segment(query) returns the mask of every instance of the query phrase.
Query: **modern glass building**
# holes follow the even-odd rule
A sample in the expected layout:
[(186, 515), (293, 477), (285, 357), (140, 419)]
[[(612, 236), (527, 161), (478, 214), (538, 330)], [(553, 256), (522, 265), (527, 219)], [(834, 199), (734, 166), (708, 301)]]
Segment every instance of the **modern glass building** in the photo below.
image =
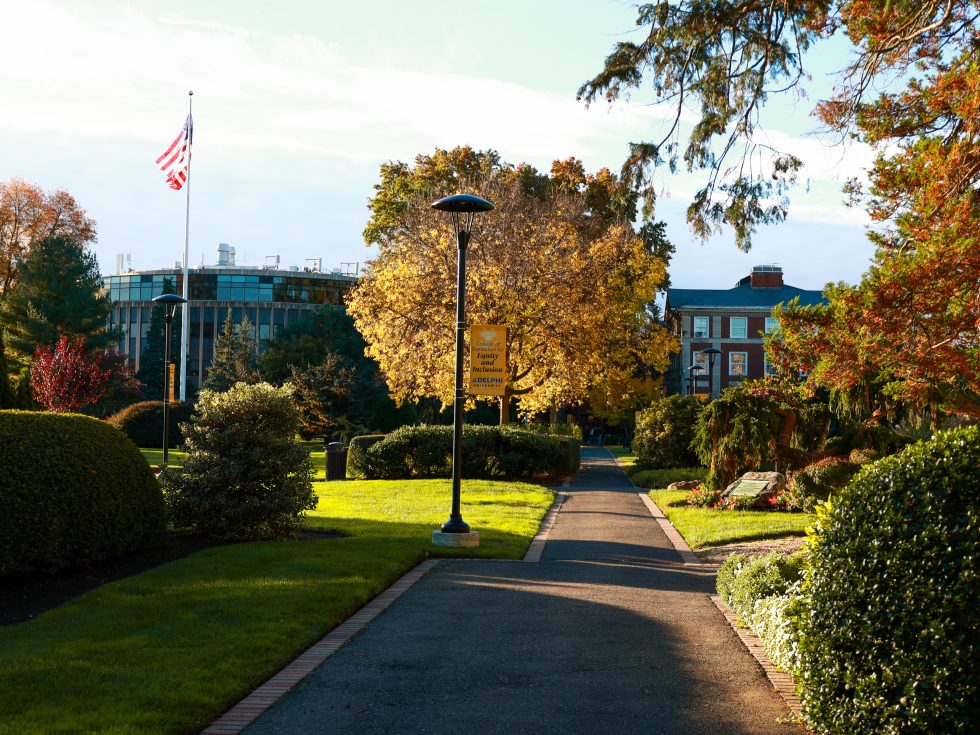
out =
[[(255, 327), (259, 353), (265, 345), (282, 327), (297, 322), (303, 315), (325, 304), (343, 305), (344, 295), (356, 281), (356, 277), (340, 273), (293, 269), (285, 270), (227, 265), (194, 267), (189, 273), (189, 322), (188, 387), (200, 387), (213, 356), (215, 339), (220, 333), (230, 307), (236, 325), (242, 322), (245, 314)], [(139, 370), (144, 338), (148, 335), (153, 298), (167, 292), (181, 294), (183, 286), (182, 269), (174, 268), (120, 274), (104, 277), (104, 286), (113, 303), (109, 326), (122, 328), (123, 337), (118, 348), (127, 355), (132, 370)]]

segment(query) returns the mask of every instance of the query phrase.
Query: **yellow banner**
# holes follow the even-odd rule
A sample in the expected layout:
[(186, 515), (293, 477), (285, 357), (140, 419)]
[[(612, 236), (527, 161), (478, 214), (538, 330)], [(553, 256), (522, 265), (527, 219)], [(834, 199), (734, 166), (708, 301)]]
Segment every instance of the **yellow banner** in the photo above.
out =
[(176, 372), (176, 367), (174, 363), (168, 363), (168, 374), (167, 379), (169, 386), (169, 398), (171, 403), (175, 403), (178, 402), (177, 392), (176, 377), (175, 370)]
[(470, 364), (469, 393), (473, 395), (498, 396), (505, 396), (507, 368), (507, 327), (503, 325), (473, 325), (470, 329)]

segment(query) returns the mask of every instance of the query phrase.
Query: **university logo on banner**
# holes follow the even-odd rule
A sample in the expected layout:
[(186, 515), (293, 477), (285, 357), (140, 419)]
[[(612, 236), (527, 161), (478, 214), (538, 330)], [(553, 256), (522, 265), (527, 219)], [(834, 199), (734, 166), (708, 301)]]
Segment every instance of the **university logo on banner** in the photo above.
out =
[(473, 325), (470, 330), (471, 359), (470, 364), (469, 393), (473, 395), (498, 396), (505, 396), (507, 368), (507, 325)]

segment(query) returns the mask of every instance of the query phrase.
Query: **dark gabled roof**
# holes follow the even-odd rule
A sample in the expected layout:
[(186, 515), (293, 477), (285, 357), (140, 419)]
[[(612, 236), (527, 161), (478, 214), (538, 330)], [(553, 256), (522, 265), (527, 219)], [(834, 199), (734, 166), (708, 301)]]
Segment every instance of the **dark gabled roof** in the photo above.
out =
[(827, 302), (819, 290), (805, 290), (786, 285), (776, 288), (753, 288), (748, 283), (740, 284), (730, 289), (684, 289), (672, 288), (667, 291), (667, 309), (702, 308), (763, 308), (770, 309), (777, 304), (787, 302), (798, 296), (800, 305), (813, 305)]

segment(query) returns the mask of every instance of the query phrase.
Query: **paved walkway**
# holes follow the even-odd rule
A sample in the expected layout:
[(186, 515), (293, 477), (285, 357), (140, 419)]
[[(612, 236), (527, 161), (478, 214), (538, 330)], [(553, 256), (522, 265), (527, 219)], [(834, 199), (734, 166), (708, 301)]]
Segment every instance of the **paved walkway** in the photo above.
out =
[(713, 575), (704, 568), (684, 566), (630, 483), (605, 449), (583, 449), (583, 471), (574, 477), (540, 562), (445, 561), (244, 731), (251, 735), (298, 733), (600, 733), (768, 735), (803, 732), (787, 720), (790, 713), (707, 595), (713, 592)]

